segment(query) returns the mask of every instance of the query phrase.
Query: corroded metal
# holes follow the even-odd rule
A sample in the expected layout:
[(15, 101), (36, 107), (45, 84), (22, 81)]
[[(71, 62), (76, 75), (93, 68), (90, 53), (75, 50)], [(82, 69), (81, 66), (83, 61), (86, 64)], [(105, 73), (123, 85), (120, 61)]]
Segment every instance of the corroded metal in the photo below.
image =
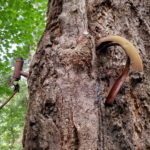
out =
[(14, 81), (19, 81), (21, 77), (21, 75), (27, 78), (29, 75), (29, 74), (22, 71), (23, 66), (24, 62), (23, 58), (17, 58), (16, 61), (15, 66), (14, 73), (13, 77)]

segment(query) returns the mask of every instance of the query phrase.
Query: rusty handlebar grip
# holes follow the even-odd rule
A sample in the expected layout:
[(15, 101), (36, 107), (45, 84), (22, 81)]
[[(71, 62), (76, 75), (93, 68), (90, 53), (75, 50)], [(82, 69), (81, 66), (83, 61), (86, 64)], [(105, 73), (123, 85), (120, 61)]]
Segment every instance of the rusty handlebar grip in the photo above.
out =
[(28, 78), (29, 74), (30, 73), (23, 72), (22, 70), (24, 62), (23, 58), (17, 58), (16, 61), (14, 72), (13, 79), (14, 77), (14, 81), (19, 81), (21, 77), (21, 75), (27, 78)]
[(16, 81), (20, 80), (21, 76), (21, 73), (24, 61), (23, 58), (17, 58), (16, 61), (15, 66), (14, 73), (13, 77), (15, 81)]

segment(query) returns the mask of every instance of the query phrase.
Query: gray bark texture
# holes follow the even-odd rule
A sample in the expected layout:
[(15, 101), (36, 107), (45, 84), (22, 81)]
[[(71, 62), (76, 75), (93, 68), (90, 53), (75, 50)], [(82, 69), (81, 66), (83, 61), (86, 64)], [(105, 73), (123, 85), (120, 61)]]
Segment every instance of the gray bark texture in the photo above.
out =
[[(38, 45), (37, 50), (32, 60), (30, 67), (30, 73), (28, 81), (29, 89), (29, 103), (23, 138), (23, 149), (26, 150), (150, 150), (150, 84), (150, 44), (149, 40), (150, 32), (150, 0), (57, 0), (49, 0), (48, 4), (47, 19), (47, 25), (42, 37)], [(104, 103), (112, 84), (117, 78), (124, 66), (127, 58), (126, 55), (120, 47), (116, 46), (110, 47), (107, 51), (97, 53), (95, 49), (95, 44), (99, 39), (109, 35), (118, 35), (124, 37), (134, 44), (141, 56), (144, 64), (144, 73), (138, 73), (133, 70), (131, 65), (130, 73), (118, 94), (112, 107), (106, 107)]]

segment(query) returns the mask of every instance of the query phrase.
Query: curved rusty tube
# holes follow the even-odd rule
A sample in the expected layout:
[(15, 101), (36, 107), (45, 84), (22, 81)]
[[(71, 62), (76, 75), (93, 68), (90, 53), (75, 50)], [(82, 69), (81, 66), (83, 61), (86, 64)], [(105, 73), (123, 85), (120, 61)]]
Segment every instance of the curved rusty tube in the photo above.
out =
[(106, 49), (111, 46), (117, 45), (121, 46), (128, 56), (128, 58), (126, 64), (126, 65), (123, 71), (112, 87), (106, 99), (105, 104), (106, 105), (112, 105), (116, 96), (125, 80), (128, 74), (130, 67), (130, 63), (132, 60), (133, 65), (135, 69), (135, 70), (140, 72), (143, 71), (143, 64), (139, 54), (138, 53), (135, 47), (129, 41), (122, 37), (118, 36), (108, 36), (110, 37), (103, 38), (98, 42), (97, 42), (96, 46), (96, 50), (102, 50)]
[(105, 104), (108, 105), (112, 105), (116, 96), (117, 95), (119, 91), (127, 76), (130, 69), (130, 61), (129, 56), (126, 63), (126, 65), (123, 71), (119, 77), (115, 82), (110, 91), (106, 99)]
[(132, 63), (133, 67), (136, 71), (141, 72), (143, 71), (143, 65), (142, 60), (137, 50), (131, 42), (130, 42), (126, 39), (122, 37), (118, 36), (107, 36), (109, 37), (102, 38), (98, 41), (96, 45), (97, 45), (97, 49), (98, 48), (102, 47), (106, 45), (108, 47), (107, 45), (110, 44), (116, 44), (122, 47), (123, 49), (126, 53), (130, 59), (130, 60)]

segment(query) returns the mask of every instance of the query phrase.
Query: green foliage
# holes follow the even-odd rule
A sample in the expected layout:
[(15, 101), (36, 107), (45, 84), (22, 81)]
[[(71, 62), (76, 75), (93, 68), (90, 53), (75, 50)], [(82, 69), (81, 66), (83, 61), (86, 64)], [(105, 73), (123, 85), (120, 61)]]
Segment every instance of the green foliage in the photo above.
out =
[[(26, 59), (24, 67), (28, 70), (27, 67), (30, 52), (36, 49), (37, 42), (38, 42), (43, 32), (45, 27), (45, 23), (47, 2), (46, 0), (0, 0), (0, 104), (7, 98), (8, 98), (13, 91), (12, 87), (10, 87), (10, 83), (13, 72), (14, 67), (15, 59), (19, 57), (22, 57)], [(11, 101), (0, 110), (0, 150), (21, 150), (22, 148), (21, 144), (24, 121), (27, 105), (27, 100), (28, 94), (27, 90), (26, 79), (22, 78), (24, 79), (20, 81), (21, 87), (20, 92), (15, 95)]]
[[(31, 50), (35, 49), (36, 45), (39, 40), (42, 33), (44, 31), (46, 14), (46, 9), (47, 1), (43, 0), (0, 0), (0, 52), (0, 75), (5, 75), (10, 73), (12, 67), (12, 63), (11, 63), (15, 58), (22, 57), (27, 59), (28, 58), (31, 51)], [(5, 84), (0, 84), (3, 85)]]
[[(26, 81), (21, 81), (20, 84), (21, 86), (20, 93), (17, 93), (11, 101), (0, 110), (0, 149), (3, 150), (21, 150), (22, 130), (23, 130), (24, 120), (26, 112), (27, 100), (27, 86), (25, 82)], [(3, 96), (5, 97), (0, 98), (0, 102), (1, 102), (8, 97), (7, 96)]]

